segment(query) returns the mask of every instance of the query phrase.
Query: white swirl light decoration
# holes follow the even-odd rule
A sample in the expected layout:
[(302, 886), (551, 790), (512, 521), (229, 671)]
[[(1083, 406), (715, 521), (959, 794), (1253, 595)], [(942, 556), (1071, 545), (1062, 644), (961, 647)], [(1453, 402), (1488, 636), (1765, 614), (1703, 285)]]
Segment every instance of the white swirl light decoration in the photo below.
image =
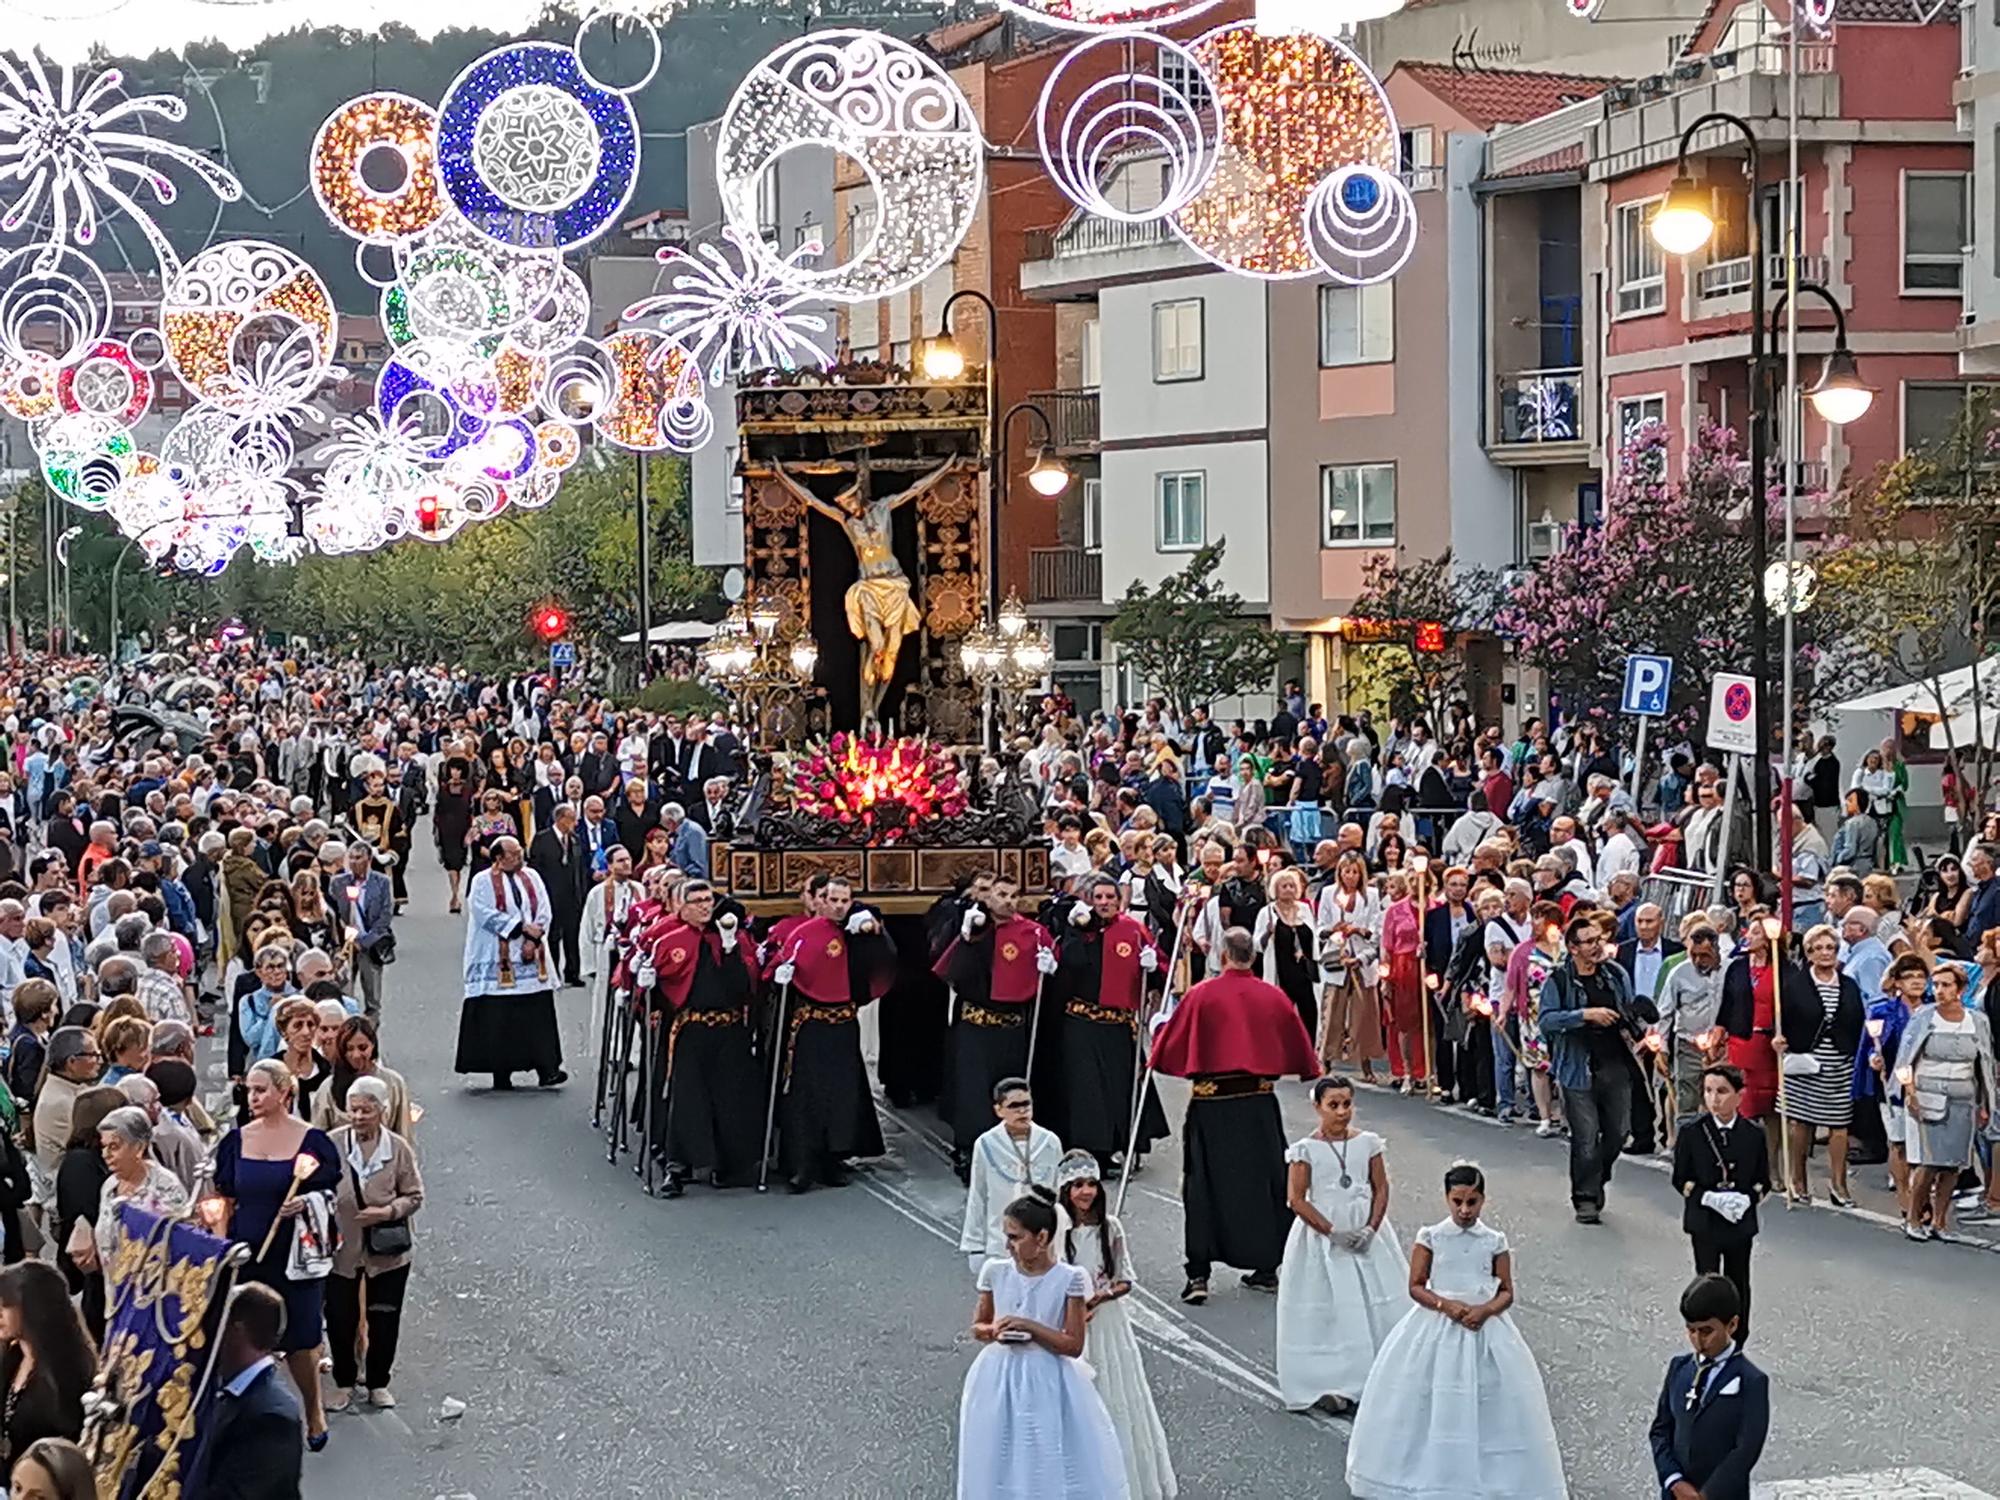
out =
[(1414, 250), (1418, 231), (1417, 210), (1410, 192), (1398, 178), (1372, 165), (1353, 165), (1340, 169), (1317, 187), (1307, 204), (1307, 237), (1315, 262), (1337, 281), (1350, 285), (1363, 285), (1386, 280), (1400, 270)]
[[(740, 232), (769, 272), (796, 289), (841, 302), (870, 301), (914, 285), (948, 262), (968, 232), (983, 189), (985, 145), (966, 97), (937, 62), (898, 39), (871, 31), (830, 29), (785, 44), (755, 66), (737, 89), (717, 131), (717, 173), (725, 220)], [(851, 157), (872, 184), (878, 214), (875, 232), (834, 263), (808, 271), (779, 258), (763, 241), (757, 208), (757, 184), (784, 151), (819, 144)]]
[[(1823, 34), (1831, 28), (1836, 8), (1836, 0), (1800, 0), (1801, 12), (1809, 28), (1815, 32)], [(1912, 19), (1921, 19), (1924, 13), (1922, 6), (1913, 4), (1912, 9), (1918, 13)], [(1603, 0), (1596, 0), (1600, 6)]]
[(699, 361), (677, 344), (653, 354), (653, 363), (658, 366), (664, 353), (671, 380), (659, 419), (659, 431), (668, 449), (685, 454), (699, 450), (712, 438), (715, 426), (714, 413), (706, 398)]
[[(169, 283), (161, 307), (162, 327), (173, 372), (204, 402), (239, 413), (273, 413), (297, 404), (315, 392), (332, 369), (337, 323), (332, 296), (315, 270), (291, 251), (261, 241), (237, 240), (214, 245), (189, 261)], [(238, 338), (250, 324), (286, 326), (288, 333), (273, 352), (268, 344), (245, 347)]]
[(1137, 26), (1157, 26), (1190, 18), (1212, 8), (1219, 0), (1000, 0), (1009, 9), (1040, 23), (1072, 30), (1110, 32), (1124, 31)]
[[(1165, 37), (1137, 33), (1093, 38), (1071, 49), (1047, 77), (1037, 109), (1037, 132), (1042, 158), (1053, 181), (1079, 208), (1107, 219), (1137, 223), (1172, 215), (1203, 190), (1214, 170), (1221, 127), (1213, 86), (1194, 55)], [(1159, 158), (1163, 190), (1158, 204), (1135, 211), (1112, 202), (1102, 188), (1124, 159), (1136, 153)], [(1128, 47), (1136, 42), (1180, 59), (1182, 83), (1169, 82), (1163, 71), (1130, 71), (1122, 63)], [(1090, 76), (1108, 65), (1113, 71)]]
[[(707, 362), (709, 382), (720, 385), (728, 376), (732, 355), (741, 354), (741, 368), (779, 368), (790, 372), (805, 364), (824, 368), (830, 356), (811, 336), (828, 331), (824, 317), (795, 310), (811, 296), (790, 289), (787, 281), (774, 273), (735, 225), (724, 225), (722, 233), (737, 253), (733, 259), (712, 243), (703, 243), (693, 255), (678, 247), (662, 248), (655, 258), (672, 273), (671, 291), (630, 304), (622, 315), (627, 322), (657, 317), (655, 328), (667, 341), (654, 354), (655, 361), (665, 359), (676, 346), (697, 363)], [(796, 269), (819, 256), (823, 248), (817, 240), (805, 240), (784, 258), (785, 266)]]
[(510, 336), (514, 344), (530, 355), (553, 355), (575, 343), (588, 329), (590, 313), (590, 293), (580, 276), (569, 267), (559, 265), (548, 286), (526, 316), (511, 326)]
[[(105, 338), (111, 323), (112, 297), (104, 274), (92, 260), (63, 245), (49, 243), (25, 246), (0, 259), (0, 353), (16, 365), (51, 363), (59, 368), (79, 361)], [(47, 350), (45, 333), (53, 330), (55, 350)]]
[[(188, 147), (145, 133), (143, 116), (178, 123), (186, 118), (187, 103), (174, 95), (125, 96), (121, 71), (109, 68), (78, 86), (75, 67), (63, 64), (53, 82), (39, 55), (30, 51), (20, 67), (0, 53), (0, 185), (0, 194), (20, 189), (0, 214), (0, 231), (17, 231), (45, 210), (51, 215), (53, 243), (93, 244), (102, 212), (99, 201), (130, 216), (150, 245), (163, 272), (170, 275), (180, 261), (165, 236), (134, 194), (143, 186), (158, 205), (175, 202), (178, 188), (153, 159), (177, 165), (196, 175), (223, 203), (240, 200), (243, 190), (235, 176)], [(133, 191), (120, 185), (120, 177), (134, 180)]]

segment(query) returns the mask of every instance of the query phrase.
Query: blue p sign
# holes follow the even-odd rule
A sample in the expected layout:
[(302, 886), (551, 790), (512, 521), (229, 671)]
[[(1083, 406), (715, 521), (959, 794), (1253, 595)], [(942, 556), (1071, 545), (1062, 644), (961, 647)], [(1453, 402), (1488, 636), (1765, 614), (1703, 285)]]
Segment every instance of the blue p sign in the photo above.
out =
[(1621, 706), (1624, 713), (1645, 717), (1661, 717), (1667, 713), (1673, 667), (1673, 659), (1661, 656), (1634, 655), (1627, 658)]

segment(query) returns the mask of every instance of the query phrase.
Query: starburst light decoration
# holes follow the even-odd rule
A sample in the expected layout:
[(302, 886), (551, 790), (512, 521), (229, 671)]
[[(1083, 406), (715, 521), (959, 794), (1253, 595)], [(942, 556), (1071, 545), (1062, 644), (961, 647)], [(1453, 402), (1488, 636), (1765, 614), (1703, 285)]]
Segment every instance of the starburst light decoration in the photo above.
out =
[(51, 226), (45, 238), (51, 246), (93, 244), (103, 212), (99, 200), (129, 217), (145, 237), (166, 274), (178, 264), (174, 249), (135, 195), (142, 187), (161, 206), (176, 201), (177, 187), (155, 160), (179, 166), (197, 176), (223, 203), (240, 200), (243, 188), (234, 175), (190, 148), (143, 132), (144, 116), (176, 124), (186, 118), (186, 102), (172, 95), (125, 96), (121, 71), (110, 68), (79, 83), (75, 67), (64, 63), (52, 75), (37, 53), (18, 59), (0, 53), (0, 192), (15, 194), (0, 213), (0, 232), (15, 233), (47, 213)]
[[(713, 244), (704, 243), (692, 254), (679, 247), (662, 248), (655, 257), (671, 276), (670, 291), (632, 303), (623, 312), (624, 322), (658, 319), (654, 326), (666, 341), (653, 358), (665, 359), (676, 345), (694, 362), (706, 364), (710, 383), (720, 385), (732, 368), (797, 370), (801, 365), (826, 366), (830, 356), (812, 337), (827, 332), (825, 317), (797, 310), (811, 298), (769, 268), (734, 225), (725, 225), (722, 232), (735, 256)], [(819, 240), (805, 240), (782, 261), (787, 268), (796, 268), (822, 254)]]

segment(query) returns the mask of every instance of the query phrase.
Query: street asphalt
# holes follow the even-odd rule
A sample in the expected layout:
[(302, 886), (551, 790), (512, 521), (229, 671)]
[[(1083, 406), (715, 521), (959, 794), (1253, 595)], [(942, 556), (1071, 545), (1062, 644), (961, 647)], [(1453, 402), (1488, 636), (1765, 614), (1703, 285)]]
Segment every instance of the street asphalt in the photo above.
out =
[[(444, 880), (421, 837), (384, 1005), (384, 1059), (404, 1073), (425, 1113), (415, 1132), (426, 1187), (391, 1409), (335, 1415), (328, 1451), (306, 1457), (309, 1500), (553, 1497), (836, 1497), (940, 1500), (953, 1494), (959, 1390), (970, 1359), (971, 1280), (955, 1244), (963, 1196), (937, 1143), (935, 1117), (884, 1112), (891, 1155), (844, 1188), (803, 1196), (696, 1190), (672, 1203), (643, 1197), (628, 1163), (611, 1165), (589, 1119), (594, 1057), (583, 990), (558, 996), (573, 1081), (564, 1089), (497, 1096), (452, 1072), (464, 918), (445, 915)], [(1987, 1293), (2000, 1259), (1977, 1245), (1911, 1245), (1879, 1219), (1822, 1208), (1767, 1211), (1755, 1261), (1755, 1357), (1773, 1376), (1774, 1429), (1760, 1474), (1787, 1500), (1839, 1495), (1977, 1500), (2000, 1485), (1990, 1414), (2000, 1311)], [(1630, 1158), (1618, 1170), (1601, 1227), (1575, 1225), (1568, 1207), (1563, 1143), (1379, 1091), (1362, 1093), (1359, 1123), (1386, 1137), (1399, 1239), (1443, 1216), (1439, 1179), (1453, 1159), (1477, 1158), (1490, 1178), (1489, 1219), (1513, 1240), (1519, 1323), (1541, 1364), (1574, 1497), (1637, 1500), (1654, 1494), (1645, 1436), (1665, 1360), (1686, 1345), (1673, 1309), (1692, 1266), (1664, 1173)], [(1182, 1307), (1177, 1142), (1169, 1142), (1134, 1181), (1125, 1215), (1142, 1284), (1134, 1309), (1184, 1497), (1343, 1496), (1344, 1422), (1283, 1412), (1274, 1389), (1274, 1302), (1219, 1270), (1206, 1308)], [(1288, 1130), (1296, 1138), (1312, 1127), (1304, 1084), (1283, 1085)], [(1185, 1089), (1162, 1087), (1176, 1121)]]

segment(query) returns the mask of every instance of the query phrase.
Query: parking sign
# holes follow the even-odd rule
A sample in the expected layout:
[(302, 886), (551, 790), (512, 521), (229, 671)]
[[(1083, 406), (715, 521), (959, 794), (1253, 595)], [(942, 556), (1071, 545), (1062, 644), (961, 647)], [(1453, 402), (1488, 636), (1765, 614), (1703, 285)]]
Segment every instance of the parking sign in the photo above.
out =
[(1667, 714), (1674, 660), (1663, 656), (1635, 654), (1627, 657), (1622, 697), (1622, 712), (1642, 717), (1661, 717)]

